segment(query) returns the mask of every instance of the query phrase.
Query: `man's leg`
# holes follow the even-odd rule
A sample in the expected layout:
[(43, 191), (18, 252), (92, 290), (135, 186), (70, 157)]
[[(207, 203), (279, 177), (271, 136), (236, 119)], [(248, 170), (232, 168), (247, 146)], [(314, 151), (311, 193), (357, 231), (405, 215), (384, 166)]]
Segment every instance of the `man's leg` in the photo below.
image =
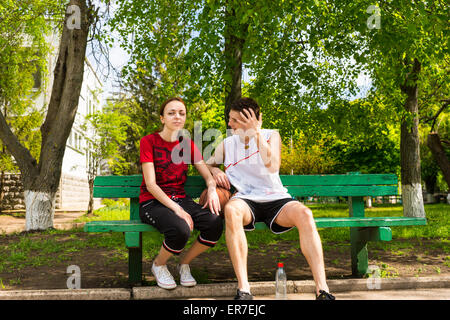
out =
[(250, 286), (248, 282), (247, 267), (247, 260), (248, 248), (246, 236), (243, 227), (252, 221), (252, 216), (248, 205), (242, 199), (233, 199), (227, 203), (224, 209), (225, 221), (225, 234), (227, 247), (238, 282), (238, 288), (242, 291), (250, 292)]
[(301, 250), (307, 261), (311, 269), (316, 286), (316, 292), (318, 295), (320, 290), (330, 291), (326, 283), (326, 279), (324, 262), (321, 242), (311, 210), (296, 200), (285, 205), (275, 220), (278, 225), (285, 227), (297, 227), (299, 234), (299, 238)]

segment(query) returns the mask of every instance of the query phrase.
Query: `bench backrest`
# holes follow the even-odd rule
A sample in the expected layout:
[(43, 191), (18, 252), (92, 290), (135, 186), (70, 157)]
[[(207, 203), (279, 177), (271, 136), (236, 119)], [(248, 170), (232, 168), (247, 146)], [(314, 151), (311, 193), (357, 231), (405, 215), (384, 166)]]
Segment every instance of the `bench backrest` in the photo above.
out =
[[(340, 174), (338, 175), (280, 175), (282, 182), (292, 196), (306, 197), (307, 196), (336, 196), (353, 197), (398, 195), (398, 180), (396, 174)], [(140, 192), (140, 188), (142, 181), (142, 175), (133, 175), (131, 176), (99, 176), (95, 178), (94, 185), (94, 197), (99, 198), (130, 198), (130, 220), (139, 220), (139, 206), (138, 199)], [(200, 176), (189, 176), (186, 182), (185, 187), (186, 193), (194, 198), (199, 197), (201, 193), (206, 187), (204, 179)]]

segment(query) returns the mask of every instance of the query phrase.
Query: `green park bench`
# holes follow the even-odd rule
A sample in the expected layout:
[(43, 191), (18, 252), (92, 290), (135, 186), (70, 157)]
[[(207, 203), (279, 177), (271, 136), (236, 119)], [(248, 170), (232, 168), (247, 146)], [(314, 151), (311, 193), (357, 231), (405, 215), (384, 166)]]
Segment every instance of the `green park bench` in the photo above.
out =
[[(281, 180), (292, 196), (301, 197), (348, 197), (349, 211), (349, 217), (316, 217), (315, 221), (318, 228), (342, 227), (350, 227), (352, 274), (358, 277), (364, 276), (368, 270), (368, 260), (367, 241), (388, 241), (392, 240), (391, 226), (426, 225), (426, 218), (402, 217), (366, 217), (364, 210), (365, 206), (363, 198), (367, 196), (378, 197), (376, 196), (398, 195), (398, 183), (396, 174), (343, 174), (341, 175), (282, 175)], [(140, 221), (138, 199), (143, 175), (134, 175), (130, 176), (99, 176), (95, 178), (94, 187), (94, 198), (130, 198), (130, 219), (118, 221), (93, 221), (85, 223), (84, 232), (123, 232), (125, 236), (125, 244), (129, 251), (129, 281), (131, 285), (140, 284), (142, 280), (142, 232), (154, 231), (159, 232), (155, 228)], [(201, 176), (189, 176), (185, 186), (186, 193), (196, 199), (205, 188), (205, 182)], [(256, 229), (268, 229), (264, 223), (256, 223)]]

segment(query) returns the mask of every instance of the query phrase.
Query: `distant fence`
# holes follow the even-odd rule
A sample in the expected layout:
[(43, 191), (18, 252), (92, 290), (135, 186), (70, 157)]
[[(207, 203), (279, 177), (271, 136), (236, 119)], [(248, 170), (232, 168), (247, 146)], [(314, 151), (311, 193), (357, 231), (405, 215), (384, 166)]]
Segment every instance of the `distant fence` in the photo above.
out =
[[(300, 201), (306, 204), (339, 203), (348, 203), (348, 197), (297, 197)], [(396, 195), (394, 196), (388, 196), (368, 197), (364, 197), (367, 206), (371, 206), (373, 204), (402, 204), (402, 195)], [(428, 204), (433, 203), (449, 203), (448, 197), (448, 193), (439, 193), (435, 194), (429, 195), (424, 194), (423, 198), (424, 202)]]
[[(55, 196), (55, 210), (74, 211), (82, 211), (87, 210), (89, 198), (89, 190), (87, 178), (82, 178), (63, 173), (61, 176), (60, 184), (57, 192)], [(5, 173), (3, 177), (2, 191), (0, 205), (0, 211), (5, 212), (21, 212), (25, 211), (24, 192), (20, 174), (9, 173)], [(100, 205), (100, 199), (94, 199), (94, 208), (98, 208)]]
[[(298, 197), (299, 200), (304, 203), (312, 204), (331, 203), (348, 203), (348, 197)], [(400, 194), (395, 196), (390, 196), (368, 197), (364, 197), (366, 204), (369, 202), (379, 204), (402, 204), (402, 198)]]

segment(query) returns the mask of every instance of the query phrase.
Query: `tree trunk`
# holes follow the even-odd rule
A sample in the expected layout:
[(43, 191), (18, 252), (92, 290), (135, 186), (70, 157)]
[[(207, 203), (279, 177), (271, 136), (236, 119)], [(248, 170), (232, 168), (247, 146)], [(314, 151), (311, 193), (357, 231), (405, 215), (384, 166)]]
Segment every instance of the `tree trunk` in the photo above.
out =
[(34, 191), (26, 190), (24, 192), (24, 197), (26, 212), (25, 231), (38, 230), (45, 230), (53, 227), (53, 223), (55, 204), (55, 193), (38, 192)]
[(243, 47), (245, 42), (245, 34), (247, 33), (248, 25), (241, 25), (235, 27), (239, 17), (236, 17), (235, 10), (231, 8), (230, 12), (226, 10), (225, 33), (225, 48), (224, 52), (225, 58), (225, 116), (225, 121), (228, 129), (228, 124), (230, 108), (233, 102), (241, 97), (242, 62)]
[(403, 202), (403, 210), (404, 216), (415, 217), (425, 217), (425, 213), (423, 201), (421, 182), (420, 151), (420, 146), (418, 126), (419, 122), (418, 111), (418, 98), (417, 81), (421, 66), (419, 60), (415, 59), (411, 71), (406, 77), (405, 82), (401, 89), (407, 95), (404, 107), (407, 112), (407, 117), (402, 118), (401, 129), (400, 156), (401, 158), (401, 175)]
[[(85, 56), (89, 28), (93, 21), (93, 17), (90, 10), (87, 6), (85, 0), (71, 0), (68, 5), (80, 9), (66, 14), (61, 37), (58, 57), (54, 72), (54, 78), (50, 101), (45, 121), (41, 127), (42, 139), (39, 164), (31, 155), (28, 149), (24, 147), (10, 129), (4, 117), (0, 114), (0, 137), (16, 160), (22, 174), (22, 180), (25, 192), (26, 218), (26, 231), (35, 230), (44, 230), (53, 226), (54, 206), (55, 195), (60, 181), (62, 163), (66, 145), (66, 141), (70, 133), (76, 114), (83, 77)], [(73, 21), (79, 21), (79, 24), (73, 25)]]
[(432, 131), (428, 136), (427, 140), (427, 144), (431, 151), (435, 160), (442, 172), (445, 180), (450, 189), (450, 162), (441, 143), (441, 141), (438, 133)]
[(426, 190), (426, 202), (429, 203), (434, 203), (435, 201), (434, 197), (434, 193), (436, 185), (437, 177), (436, 175), (431, 175), (433, 176), (428, 176), (424, 177), (425, 186)]
[(1, 170), (0, 175), (0, 214), (2, 213), (3, 209), (3, 201), (5, 192), (4, 191), (4, 170)]
[(92, 216), (93, 215), (94, 205), (93, 191), (94, 183), (94, 178), (90, 178), (88, 179), (89, 189), (89, 197), (88, 210), (87, 214), (88, 216)]

